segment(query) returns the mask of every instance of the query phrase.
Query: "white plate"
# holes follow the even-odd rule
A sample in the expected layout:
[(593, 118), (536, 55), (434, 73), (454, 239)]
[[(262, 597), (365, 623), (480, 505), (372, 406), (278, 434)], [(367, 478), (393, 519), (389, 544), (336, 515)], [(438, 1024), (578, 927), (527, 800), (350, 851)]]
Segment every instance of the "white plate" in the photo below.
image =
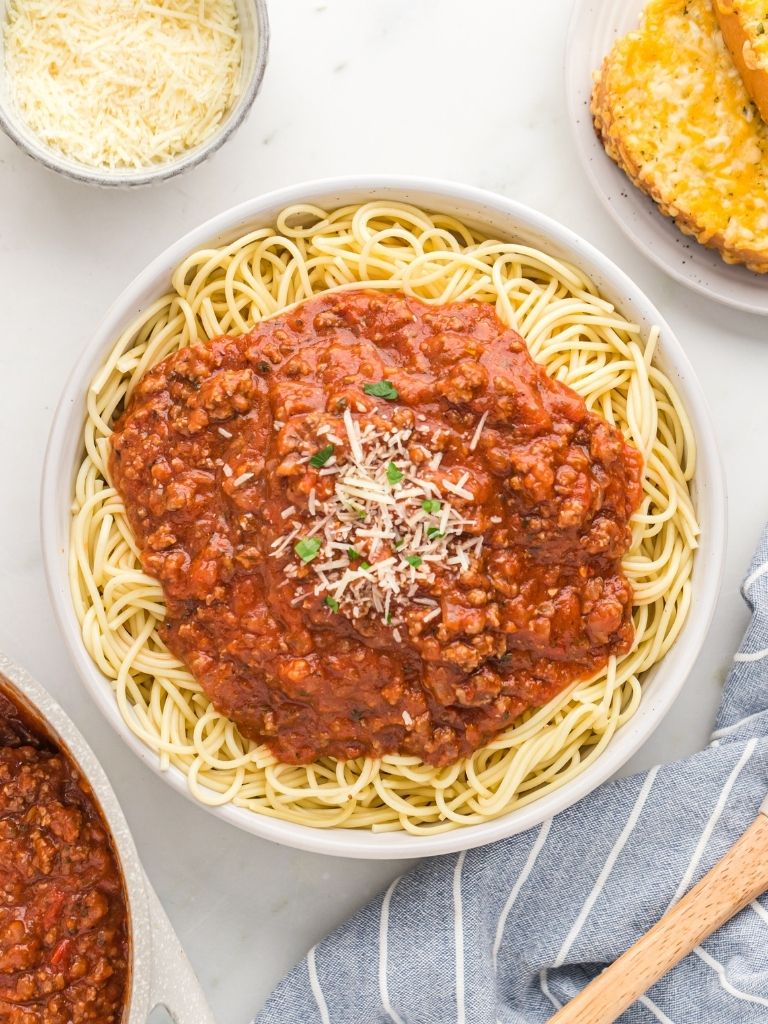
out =
[(615, 40), (638, 26), (645, 0), (576, 0), (571, 19), (566, 48), (565, 73), (568, 113), (580, 158), (592, 185), (612, 218), (641, 251), (675, 279), (721, 303), (757, 314), (768, 315), (768, 275), (758, 275), (741, 266), (727, 265), (715, 251), (707, 249), (678, 230), (670, 219), (661, 214), (654, 202), (638, 189), (606, 154), (594, 131), (589, 108), (593, 71), (598, 69)]
[(703, 532), (694, 568), (691, 608), (681, 634), (663, 660), (644, 676), (643, 699), (635, 715), (617, 731), (600, 757), (582, 773), (536, 801), (493, 820), (437, 835), (416, 836), (403, 832), (370, 832), (340, 828), (315, 829), (233, 806), (205, 807), (210, 813), (256, 835), (300, 849), (344, 857), (393, 859), (444, 854), (478, 846), (529, 829), (574, 803), (612, 775), (629, 759), (659, 724), (682, 687), (708, 631), (720, 585), (725, 549), (725, 484), (715, 436), (705, 399), (686, 355), (663, 316), (637, 285), (604, 255), (568, 229), (538, 212), (501, 196), (464, 185), (429, 179), (378, 177), (354, 177), (299, 184), (248, 201), (202, 224), (161, 253), (114, 302), (82, 353), (64, 387), (52, 427), (44, 466), (41, 505), (42, 539), (49, 592), (71, 656), (95, 703), (128, 745), (169, 784), (192, 800), (186, 779), (175, 766), (161, 773), (156, 755), (129, 730), (121, 716), (110, 685), (85, 649), (69, 589), (68, 552), (73, 482), (81, 458), (85, 397), (90, 382), (123, 329), (167, 288), (171, 273), (188, 254), (208, 244), (219, 245), (273, 221), (277, 213), (289, 204), (304, 203), (332, 208), (377, 199), (401, 201), (453, 215), (495, 238), (514, 238), (578, 265), (622, 312), (646, 331), (654, 324), (662, 329), (658, 355), (662, 368), (671, 378), (689, 414), (698, 445), (698, 463), (694, 484), (694, 501)]

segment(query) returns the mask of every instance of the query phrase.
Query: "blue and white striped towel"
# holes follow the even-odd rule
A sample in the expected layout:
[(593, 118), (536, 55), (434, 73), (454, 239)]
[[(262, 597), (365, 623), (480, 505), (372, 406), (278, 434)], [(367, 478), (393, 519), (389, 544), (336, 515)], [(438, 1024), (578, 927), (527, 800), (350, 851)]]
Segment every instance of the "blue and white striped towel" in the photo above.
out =
[[(712, 745), (685, 761), (611, 783), (537, 829), (478, 850), (423, 862), (311, 951), (274, 992), (254, 1024), (537, 1024), (544, 1021), (637, 938), (722, 856), (753, 819), (768, 789), (768, 529), (764, 535), (743, 588), (754, 615), (725, 688)], [(619, 1019), (626, 1024), (768, 1024), (768, 898), (751, 904), (675, 968)]]

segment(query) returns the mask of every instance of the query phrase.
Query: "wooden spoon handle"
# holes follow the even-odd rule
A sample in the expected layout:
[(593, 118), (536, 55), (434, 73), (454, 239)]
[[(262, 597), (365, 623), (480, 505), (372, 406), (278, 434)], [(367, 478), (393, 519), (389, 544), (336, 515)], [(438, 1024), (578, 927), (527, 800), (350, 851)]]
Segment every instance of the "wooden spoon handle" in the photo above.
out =
[(640, 939), (551, 1018), (549, 1024), (610, 1024), (660, 978), (701, 942), (768, 888), (768, 799), (757, 818), (719, 863), (714, 867)]

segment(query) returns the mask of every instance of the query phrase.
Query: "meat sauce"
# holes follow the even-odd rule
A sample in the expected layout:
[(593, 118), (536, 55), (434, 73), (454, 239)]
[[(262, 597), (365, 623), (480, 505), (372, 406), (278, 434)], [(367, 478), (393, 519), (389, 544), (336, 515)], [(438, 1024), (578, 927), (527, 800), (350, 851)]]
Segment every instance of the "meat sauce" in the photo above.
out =
[(122, 879), (109, 836), (89, 788), (71, 761), (51, 744), (0, 689), (0, 1023), (7, 1024), (119, 1024), (123, 1019), (128, 970), (127, 918)]
[[(628, 522), (641, 497), (642, 456), (572, 390), (552, 380), (530, 356), (522, 338), (500, 322), (491, 306), (476, 301), (434, 306), (401, 295), (359, 290), (316, 297), (238, 337), (223, 337), (173, 353), (140, 381), (112, 436), (111, 477), (122, 496), (148, 572), (161, 581), (168, 609), (162, 633), (170, 649), (186, 663), (218, 710), (233, 719), (245, 736), (265, 742), (283, 762), (306, 763), (326, 754), (341, 759), (398, 752), (438, 765), (450, 763), (484, 745), (528, 708), (542, 705), (571, 682), (590, 676), (632, 645), (632, 590), (619, 565), (631, 539)], [(298, 538), (319, 537), (317, 504), (333, 499), (334, 475), (312, 464), (330, 437), (336, 467), (353, 456), (344, 418), (352, 415), (357, 428), (381, 436), (408, 435), (407, 458), (460, 511), (468, 538), (483, 538), (466, 565), (436, 564), (430, 579), (399, 598), (398, 628), (379, 616), (330, 608), (312, 565), (283, 543), (289, 523), (298, 524)], [(399, 541), (381, 545), (370, 561), (400, 558)]]

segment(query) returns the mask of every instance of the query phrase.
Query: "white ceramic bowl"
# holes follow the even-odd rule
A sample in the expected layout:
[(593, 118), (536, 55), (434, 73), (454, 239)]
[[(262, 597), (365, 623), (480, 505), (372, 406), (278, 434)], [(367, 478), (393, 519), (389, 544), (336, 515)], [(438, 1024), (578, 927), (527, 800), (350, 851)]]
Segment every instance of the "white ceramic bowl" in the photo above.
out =
[(146, 1024), (152, 1010), (161, 1005), (167, 1008), (176, 1024), (216, 1024), (199, 983), (164, 911), (142, 868), (131, 834), (116, 797), (98, 760), (74, 724), (46, 690), (22, 669), (0, 654), (0, 688), (37, 720), (60, 749), (70, 756), (90, 785), (110, 830), (124, 879), (129, 917), (130, 968), (129, 987), (123, 1019), (124, 1024)]
[[(111, 687), (85, 650), (70, 596), (67, 557), (74, 475), (80, 459), (87, 387), (120, 333), (141, 310), (167, 289), (171, 272), (187, 254), (203, 246), (225, 244), (251, 229), (272, 223), (277, 212), (292, 203), (309, 203), (330, 208), (377, 198), (409, 202), (428, 209), (449, 212), (493, 236), (521, 240), (579, 265), (626, 316), (646, 327), (660, 325), (659, 362), (675, 384), (688, 411), (699, 446), (699, 463), (693, 490), (703, 533), (694, 571), (692, 605), (687, 623), (671, 651), (645, 678), (643, 701), (633, 719), (618, 731), (600, 758), (578, 777), (535, 802), (492, 821), (433, 836), (417, 837), (401, 832), (374, 833), (340, 829), (323, 830), (281, 821), (232, 806), (206, 808), (214, 815), (252, 833), (297, 848), (339, 856), (383, 859), (435, 855), (478, 846), (529, 828), (569, 806), (607, 779), (636, 751), (661, 721), (686, 679), (709, 626), (719, 588), (725, 548), (725, 484), (715, 438), (705, 400), (686, 355), (658, 309), (618, 267), (573, 232), (529, 208), (495, 194), (463, 185), (423, 179), (373, 177), (329, 180), (297, 185), (256, 198), (225, 212), (186, 235), (155, 259), (111, 306), (78, 361), (65, 387), (54, 419), (44, 467), (42, 494), (42, 536), (49, 591), (70, 653), (93, 698), (116, 730), (147, 765), (158, 772), (155, 755), (132, 734), (121, 719)], [(191, 798), (182, 772), (172, 768), (162, 776), (170, 785)]]
[(269, 29), (266, 0), (236, 0), (243, 40), (243, 53), (240, 74), (240, 88), (237, 100), (212, 135), (202, 143), (166, 162), (144, 168), (112, 170), (89, 166), (66, 156), (44, 142), (30, 129), (19, 115), (11, 95), (6, 71), (3, 39), (8, 0), (0, 0), (0, 128), (23, 150), (47, 167), (75, 180), (104, 187), (129, 187), (149, 184), (172, 178), (201, 163), (216, 151), (244, 121), (258, 93), (266, 66), (269, 42)]
[(590, 109), (592, 72), (599, 68), (616, 39), (637, 28), (646, 0), (576, 0), (572, 11), (566, 48), (565, 71), (568, 116), (579, 157), (592, 186), (608, 213), (640, 251), (679, 282), (722, 304), (762, 315), (768, 315), (768, 274), (757, 274), (742, 266), (726, 264), (716, 251), (707, 248), (679, 230), (669, 218), (664, 216), (652, 200), (632, 184), (624, 173), (606, 154), (594, 131)]

